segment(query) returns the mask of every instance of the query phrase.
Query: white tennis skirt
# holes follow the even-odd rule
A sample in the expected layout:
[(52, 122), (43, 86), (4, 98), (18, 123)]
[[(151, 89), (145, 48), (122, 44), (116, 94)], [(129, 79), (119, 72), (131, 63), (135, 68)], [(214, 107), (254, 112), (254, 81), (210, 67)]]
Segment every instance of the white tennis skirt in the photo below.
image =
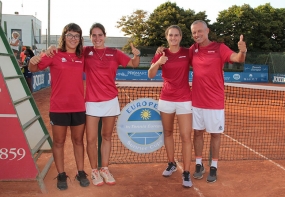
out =
[(86, 102), (86, 114), (92, 116), (103, 117), (112, 116), (116, 116), (120, 114), (120, 108), (119, 104), (118, 97), (116, 97), (113, 99), (108, 101), (96, 102)]

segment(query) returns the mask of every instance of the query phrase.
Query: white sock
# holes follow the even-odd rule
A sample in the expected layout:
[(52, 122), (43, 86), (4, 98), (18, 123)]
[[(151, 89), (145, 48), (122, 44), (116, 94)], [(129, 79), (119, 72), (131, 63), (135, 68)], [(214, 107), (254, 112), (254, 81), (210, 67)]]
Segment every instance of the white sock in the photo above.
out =
[(202, 157), (196, 157), (196, 164), (198, 164), (202, 165)]
[(216, 159), (212, 159), (211, 166), (216, 167), (217, 169), (217, 164), (218, 160)]

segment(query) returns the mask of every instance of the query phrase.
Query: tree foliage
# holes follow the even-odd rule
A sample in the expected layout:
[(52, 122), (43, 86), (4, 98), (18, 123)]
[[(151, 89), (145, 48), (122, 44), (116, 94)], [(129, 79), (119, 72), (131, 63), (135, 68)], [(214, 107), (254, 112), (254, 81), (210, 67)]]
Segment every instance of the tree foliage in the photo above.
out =
[[(210, 20), (207, 17), (206, 12), (201, 12), (195, 13), (193, 10), (180, 8), (176, 3), (166, 2), (159, 6), (150, 14), (142, 10), (136, 10), (129, 16), (123, 16), (117, 23), (117, 28), (121, 28), (125, 35), (130, 37), (129, 41), (134, 43), (135, 46), (143, 47), (146, 49), (150, 47), (156, 48), (162, 45), (167, 46), (167, 42), (165, 38), (165, 30), (171, 25), (179, 25), (183, 32), (181, 46), (189, 47), (194, 42), (191, 36), (190, 25), (196, 20), (204, 20), (208, 25), (210, 29), (209, 39), (220, 42), (223, 42), (233, 50), (238, 52), (238, 48), (237, 44), (240, 38), (240, 35), (243, 34), (249, 51), (260, 52), (280, 52), (285, 51), (285, 8), (276, 9), (271, 6), (270, 3), (253, 8), (249, 4), (245, 4), (241, 6), (232, 6), (226, 10), (220, 11), (215, 23), (209, 24)], [(130, 53), (129, 43), (122, 49)]]
[(284, 35), (285, 25), (284, 21), (285, 17), (285, 9), (275, 9), (268, 3), (260, 6), (254, 9), (247, 4), (240, 6), (235, 5), (226, 10), (220, 12), (218, 16), (217, 21), (213, 25), (213, 30), (216, 35), (217, 41), (224, 42), (233, 50), (238, 51), (237, 43), (241, 34), (243, 34), (248, 47), (248, 51), (260, 52), (279, 51), (284, 51), (285, 37)]
[[(157, 48), (157, 46), (167, 46), (167, 42), (165, 36), (165, 30), (171, 25), (178, 25), (181, 29), (183, 34), (182, 37), (181, 46), (189, 47), (193, 42), (191, 35), (190, 27), (192, 22), (199, 19), (204, 20), (208, 23), (209, 21), (205, 12), (200, 12), (196, 14), (193, 10), (189, 9), (185, 10), (177, 6), (176, 3), (166, 2), (157, 7), (149, 16), (144, 11), (140, 10), (135, 11), (132, 15), (128, 16), (124, 16), (116, 23), (119, 25), (115, 26), (119, 28), (127, 35), (130, 36), (130, 42), (132, 42), (137, 46), (152, 47)], [(130, 51), (129, 47), (127, 44), (122, 50)]]
[[(129, 42), (133, 42), (132, 43), (136, 46), (142, 45), (140, 44), (144, 42), (143, 41), (144, 37), (147, 36), (146, 30), (148, 29), (148, 25), (146, 21), (147, 21), (148, 17), (149, 17), (147, 12), (142, 10), (136, 10), (129, 16), (121, 16), (123, 17), (119, 20), (121, 21), (117, 21), (117, 28), (121, 28), (121, 32), (122, 30), (124, 32), (124, 36), (128, 36), (130, 37)], [(123, 50), (130, 52), (130, 50), (129, 43), (128, 44), (124, 46)]]

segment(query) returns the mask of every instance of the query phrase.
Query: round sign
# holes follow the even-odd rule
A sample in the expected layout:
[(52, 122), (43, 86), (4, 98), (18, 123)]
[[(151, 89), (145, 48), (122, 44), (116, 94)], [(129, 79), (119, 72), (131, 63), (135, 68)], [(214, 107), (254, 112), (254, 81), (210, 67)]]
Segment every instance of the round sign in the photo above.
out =
[(160, 113), (157, 109), (158, 105), (157, 101), (149, 98), (141, 98), (136, 100), (135, 100), (128, 104), (122, 109), (117, 122), (117, 132), (120, 140), (124, 146), (133, 151), (139, 153), (150, 153), (155, 151), (161, 148), (164, 144), (163, 129), (161, 121)]

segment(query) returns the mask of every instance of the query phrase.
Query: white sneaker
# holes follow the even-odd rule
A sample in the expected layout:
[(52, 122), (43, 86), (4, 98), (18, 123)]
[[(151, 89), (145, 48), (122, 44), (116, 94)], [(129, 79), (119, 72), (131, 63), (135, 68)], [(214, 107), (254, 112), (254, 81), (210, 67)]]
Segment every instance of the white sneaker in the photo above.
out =
[(110, 173), (108, 169), (101, 168), (99, 172), (100, 172), (100, 174), (103, 178), (106, 183), (110, 185), (114, 185), (115, 183), (115, 179), (114, 179), (112, 174)]
[(92, 170), (91, 174), (91, 178), (92, 182), (95, 186), (100, 186), (104, 184), (102, 177), (101, 177), (99, 172), (96, 168), (96, 170)]
[(177, 169), (176, 163), (170, 162), (168, 163), (168, 167), (164, 170), (162, 174), (164, 177), (168, 177), (172, 175), (172, 173), (176, 171)]

